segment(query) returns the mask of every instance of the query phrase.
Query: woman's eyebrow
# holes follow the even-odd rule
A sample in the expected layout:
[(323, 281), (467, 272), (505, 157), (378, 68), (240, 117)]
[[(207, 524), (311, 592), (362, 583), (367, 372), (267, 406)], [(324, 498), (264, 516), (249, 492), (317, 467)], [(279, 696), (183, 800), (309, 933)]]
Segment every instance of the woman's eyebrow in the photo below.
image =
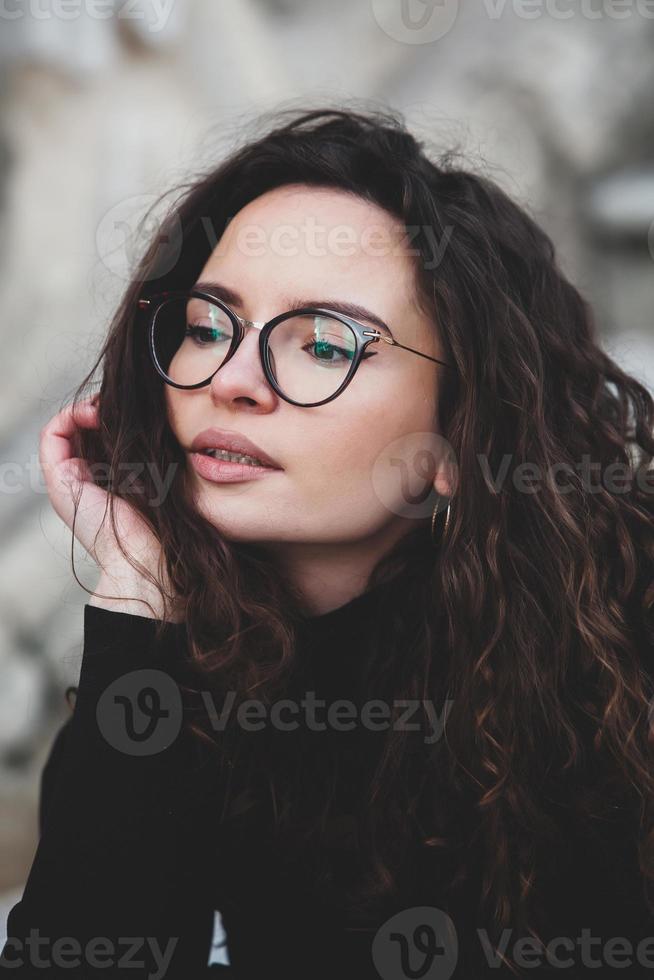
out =
[[(366, 308), (356, 303), (331, 299), (302, 299), (294, 299), (286, 309), (290, 311), (304, 307), (319, 307), (326, 308), (358, 320), (365, 320), (373, 324), (394, 340), (393, 335), (387, 324), (378, 316)], [(216, 281), (206, 280), (196, 283), (194, 288), (209, 292), (221, 299), (228, 304), (243, 306), (243, 298), (234, 290)]]

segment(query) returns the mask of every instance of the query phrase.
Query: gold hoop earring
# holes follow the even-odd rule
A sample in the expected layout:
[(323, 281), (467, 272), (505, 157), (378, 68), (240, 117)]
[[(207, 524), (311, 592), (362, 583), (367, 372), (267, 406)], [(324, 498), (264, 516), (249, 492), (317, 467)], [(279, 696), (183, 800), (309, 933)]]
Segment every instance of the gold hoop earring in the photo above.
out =
[(451, 511), (451, 502), (448, 502), (445, 521), (442, 533), (439, 539), (435, 537), (435, 530), (436, 518), (438, 511), (438, 506), (443, 498), (440, 496), (433, 510), (431, 526), (431, 533), (432, 541), (437, 544), (441, 541), (447, 530), (450, 521)]

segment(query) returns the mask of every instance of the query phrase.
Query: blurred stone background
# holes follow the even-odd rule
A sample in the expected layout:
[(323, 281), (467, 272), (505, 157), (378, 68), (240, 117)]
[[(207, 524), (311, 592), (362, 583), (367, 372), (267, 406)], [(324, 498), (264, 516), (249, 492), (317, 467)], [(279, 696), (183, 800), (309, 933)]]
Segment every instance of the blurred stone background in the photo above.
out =
[[(20, 896), (36, 845), (39, 776), (54, 734), (66, 716), (63, 690), (77, 680), (81, 655), (83, 606), (88, 596), (71, 576), (70, 536), (50, 507), (37, 466), (38, 436), (41, 426), (64, 405), (91, 363), (142, 243), (136, 234), (137, 223), (157, 195), (220, 156), (258, 112), (283, 105), (368, 101), (399, 107), (414, 131), (439, 150), (456, 143), (532, 211), (556, 242), (564, 267), (594, 304), (605, 345), (624, 366), (654, 388), (654, 104), (654, 2), (613, 3), (609, 0), (454, 3), (447, 0), (168, 0), (15, 0), (0, 5), (0, 446), (0, 947), (6, 912)], [(92, 589), (97, 575), (77, 545), (76, 573)]]

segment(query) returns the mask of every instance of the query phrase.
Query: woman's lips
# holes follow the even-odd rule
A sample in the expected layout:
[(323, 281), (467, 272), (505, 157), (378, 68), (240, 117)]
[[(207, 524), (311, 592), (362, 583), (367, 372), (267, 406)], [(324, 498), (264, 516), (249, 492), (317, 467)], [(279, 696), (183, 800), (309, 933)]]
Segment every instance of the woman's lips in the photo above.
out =
[(282, 468), (279, 463), (251, 440), (242, 434), (235, 432), (212, 427), (197, 434), (188, 448), (192, 452), (204, 452), (209, 448), (221, 448), (236, 454), (249, 456), (259, 460), (265, 466), (280, 469)]
[(272, 467), (236, 462), (212, 457), (198, 452), (190, 452), (189, 459), (194, 469), (200, 476), (209, 481), (219, 483), (229, 483), (262, 478), (283, 471)]

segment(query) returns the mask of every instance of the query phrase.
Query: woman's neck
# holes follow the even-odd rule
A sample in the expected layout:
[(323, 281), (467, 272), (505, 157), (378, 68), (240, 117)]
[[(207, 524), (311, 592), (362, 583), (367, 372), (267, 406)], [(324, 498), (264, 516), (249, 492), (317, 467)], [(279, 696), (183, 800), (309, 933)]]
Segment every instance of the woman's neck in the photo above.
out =
[(402, 542), (406, 543), (407, 533), (416, 531), (416, 523), (405, 521), (400, 525), (394, 524), (385, 528), (382, 534), (359, 542), (330, 544), (293, 544), (276, 548), (276, 558), (285, 574), (302, 596), (306, 614), (310, 616), (319, 616), (339, 607), (367, 591), (371, 574), (382, 558)]

